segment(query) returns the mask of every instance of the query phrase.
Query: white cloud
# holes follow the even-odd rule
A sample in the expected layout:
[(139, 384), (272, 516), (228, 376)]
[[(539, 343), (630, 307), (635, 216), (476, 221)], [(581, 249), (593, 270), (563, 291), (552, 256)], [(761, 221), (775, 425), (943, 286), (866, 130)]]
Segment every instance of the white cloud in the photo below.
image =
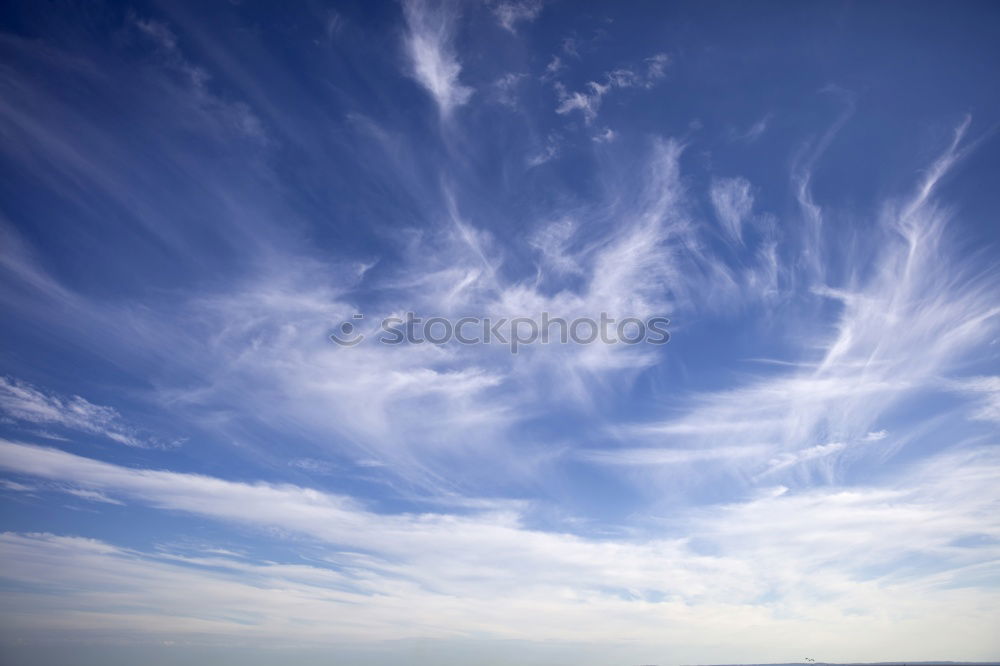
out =
[(493, 12), (501, 26), (512, 33), (516, 33), (516, 24), (523, 22), (531, 22), (538, 16), (543, 8), (543, 0), (502, 0), (493, 5)]
[[(530, 349), (518, 358), (492, 346), (364, 345), (345, 351), (324, 341), (329, 328), (357, 311), (344, 292), (316, 287), (325, 284), (343, 284), (349, 278), (300, 262), (281, 264), (282, 270), (227, 293), (201, 300), (176, 317), (211, 342), (211, 354), (190, 350), (211, 369), (212, 384), (165, 399), (200, 405), (209, 397), (224, 404), (261, 400), (261, 410), (280, 410), (283, 416), (338, 450), (356, 448), (351, 457), (375, 457), (416, 483), (444, 483), (426, 473), (429, 466), (462, 467), (462, 455), (473, 455), (464, 442), (477, 441), (475, 457), (492, 459), (492, 464), (530, 467), (531, 456), (513, 455), (504, 430), (524, 418), (524, 406), (557, 394), (587, 401), (607, 388), (604, 374), (633, 372), (656, 362), (653, 352), (635, 347), (551, 346)], [(683, 271), (684, 262), (695, 261), (692, 225), (681, 215), (683, 196), (678, 162), (683, 148), (675, 141), (656, 142), (640, 178), (633, 178), (629, 197), (612, 194), (592, 211), (579, 210), (582, 225), (611, 209), (619, 223), (576, 243), (572, 217), (538, 226), (525, 244), (538, 252), (536, 284), (504, 277), (502, 244), (462, 218), (453, 199), (442, 215), (447, 223), (431, 232), (416, 233), (379, 287), (396, 295), (384, 312), (366, 312), (365, 326), (376, 327), (379, 317), (410, 311), (447, 315), (485, 312), (497, 317), (547, 311), (561, 317), (590, 316), (603, 311), (620, 316), (660, 316), (674, 300), (690, 299), (689, 286), (700, 281), (696, 273)], [(580, 278), (572, 289), (550, 290), (552, 281), (569, 276)], [(244, 396), (243, 386), (269, 386), (273, 396)], [(432, 424), (424, 417), (429, 409), (438, 416)]]
[(647, 67), (646, 75), (643, 84), (647, 88), (651, 87), (658, 81), (666, 76), (666, 70), (670, 62), (669, 56), (663, 53), (658, 53), (651, 57), (646, 59)]
[(948, 384), (952, 389), (970, 396), (976, 401), (971, 413), (971, 418), (989, 422), (1000, 423), (1000, 376), (980, 376), (960, 379), (952, 381)]
[(443, 116), (448, 116), (457, 107), (466, 103), (473, 94), (473, 89), (462, 84), (459, 79), (462, 68), (453, 46), (453, 24), (457, 17), (453, 6), (443, 3), (435, 3), (431, 0), (405, 0), (403, 5), (407, 28), (405, 39), (405, 45), (413, 78), (431, 94)]
[[(665, 76), (665, 70), (670, 58), (664, 54), (657, 54), (647, 60), (647, 69), (645, 73), (640, 73), (628, 68), (619, 68), (604, 74), (604, 82), (588, 81), (583, 91), (570, 91), (558, 80), (554, 85), (559, 103), (556, 108), (556, 113), (562, 115), (577, 111), (581, 112), (586, 123), (590, 124), (597, 116), (602, 100), (607, 94), (616, 89), (640, 88), (651, 89)], [(561, 61), (555, 57), (546, 70), (546, 75), (554, 75), (561, 66)]]
[(792, 452), (783, 452), (768, 461), (767, 467), (761, 475), (770, 474), (808, 461), (812, 461), (829, 456), (844, 450), (847, 445), (837, 442), (817, 445), (807, 448)]
[(319, 474), (329, 474), (334, 471), (335, 466), (328, 462), (311, 458), (297, 458), (289, 461), (288, 466), (303, 470), (307, 472)]
[(767, 447), (756, 445), (744, 445), (746, 446), (690, 449), (674, 448), (637, 448), (606, 450), (583, 450), (578, 454), (581, 459), (602, 464), (633, 466), (664, 465), (681, 465), (700, 462), (759, 456), (767, 451)]
[(714, 178), (711, 185), (710, 196), (717, 217), (730, 239), (742, 243), (742, 229), (744, 221), (751, 215), (754, 199), (749, 181), (741, 177), (733, 178)]
[(578, 225), (572, 219), (563, 219), (547, 225), (537, 230), (529, 239), (529, 244), (541, 254), (545, 268), (561, 274), (580, 274), (582, 270), (577, 259), (569, 250), (573, 235), (576, 233)]
[(179, 47), (177, 36), (167, 23), (151, 19), (133, 18), (133, 24), (137, 30), (153, 43), (159, 57), (165, 68), (180, 75), (187, 85), (187, 94), (203, 115), (223, 124), (229, 129), (259, 141), (266, 141), (268, 137), (260, 120), (247, 104), (241, 101), (229, 101), (210, 91), (209, 84), (212, 77), (205, 68), (190, 61)]
[(508, 73), (496, 80), (494, 84), (497, 100), (502, 104), (506, 106), (512, 107), (516, 106), (517, 100), (517, 94), (516, 90), (519, 83), (526, 75), (518, 73)]
[[(882, 650), (943, 648), (960, 658), (985, 658), (993, 615), (992, 593), (963, 584), (991, 571), (998, 558), (997, 546), (960, 547), (954, 543), (979, 534), (1000, 541), (994, 480), (1000, 468), (996, 448), (938, 456), (900, 474), (887, 486), (767, 492), (741, 502), (695, 510), (668, 525), (681, 538), (592, 538), (528, 529), (513, 509), (460, 514), (378, 514), (349, 498), (287, 484), (239, 483), (201, 475), (122, 467), (50, 449), (0, 441), (0, 465), (7, 470), (159, 508), (291, 535), (312, 557), (310, 563), (255, 562), (221, 553), (191, 556), (165, 549), (153, 554), (86, 539), (40, 534), (4, 534), (0, 539), (3, 574), (20, 582), (4, 611), (6, 628), (25, 632), (82, 631), (189, 639), (202, 635), (227, 640), (317, 642), (475, 636), (509, 640), (591, 641), (666, 646), (690, 658), (714, 645), (723, 629), (741, 649), (762, 650), (779, 639), (783, 649), (820, 650), (831, 659), (850, 661), (855, 654), (841, 636), (864, 642), (877, 638)], [(936, 559), (937, 567), (884, 574), (887, 566), (918, 553)]]
[(587, 83), (585, 92), (568, 92), (563, 85), (557, 82), (556, 89), (559, 104), (556, 109), (556, 114), (565, 114), (578, 110), (582, 112), (585, 120), (588, 124), (596, 118), (602, 98), (611, 88), (611, 84), (602, 84), (592, 81)]
[(551, 134), (546, 140), (544, 146), (537, 152), (528, 157), (527, 163), (529, 167), (537, 167), (550, 161), (559, 155), (559, 138)]
[(615, 131), (610, 128), (605, 128), (601, 131), (593, 136), (593, 140), (598, 143), (608, 143), (613, 142), (617, 135)]
[(540, 78), (544, 81), (552, 79), (560, 70), (564, 68), (564, 65), (561, 58), (557, 55), (553, 55), (546, 67)]
[(823, 223), (823, 210), (814, 200), (811, 187), (814, 166), (826, 150), (836, 135), (853, 114), (856, 106), (853, 94), (833, 86), (826, 88), (823, 92), (841, 97), (844, 104), (843, 110), (829, 128), (818, 138), (805, 147), (794, 163), (791, 178), (803, 220), (803, 232), (799, 241), (802, 260), (811, 272), (809, 279), (816, 281), (826, 280), (822, 245)]
[(94, 502), (118, 505), (124, 505), (121, 501), (109, 497), (98, 491), (68, 487), (62, 491), (85, 500)]
[(17, 420), (36, 424), (55, 425), (74, 430), (100, 435), (126, 445), (140, 447), (152, 445), (150, 441), (140, 436), (136, 429), (123, 423), (117, 411), (110, 407), (96, 405), (79, 396), (62, 397), (45, 393), (27, 383), (12, 378), (0, 377), (0, 411)]
[(738, 141), (748, 143), (753, 143), (765, 133), (769, 126), (772, 118), (772, 114), (768, 113), (748, 127), (744, 132), (731, 127), (728, 132), (728, 138), (732, 141)]
[[(942, 236), (949, 214), (932, 201), (933, 188), (957, 159), (957, 140), (932, 167), (911, 198), (886, 205), (878, 227), (873, 228), (880, 250), (873, 270), (862, 280), (858, 270), (848, 271), (851, 282), (838, 288), (818, 287), (815, 292), (841, 306), (832, 331), (814, 335), (813, 349), (820, 354), (817, 364), (748, 381), (741, 386), (701, 395), (686, 414), (645, 428), (645, 437), (673, 441), (683, 437), (688, 447), (697, 442), (706, 447), (729, 447), (758, 442), (771, 443), (771, 460), (738, 460), (740, 468), (755, 473), (784, 471), (801, 475), (811, 470), (832, 481), (842, 454), (861, 454), (858, 446), (883, 441), (885, 433), (871, 428), (891, 408), (911, 396), (938, 389), (939, 378), (995, 333), (1000, 311), (994, 278), (965, 274), (961, 264), (951, 259)], [(988, 418), (991, 410), (984, 405), (977, 415)], [(988, 388), (991, 382), (972, 382)]]
[(0, 479), (0, 487), (1, 487), (9, 491), (18, 492), (32, 492), (36, 490), (36, 487), (3, 479)]
[(329, 43), (338, 35), (344, 26), (345, 20), (343, 16), (335, 10), (328, 9), (323, 22), (323, 31), (325, 40)]
[[(173, 349), (172, 361), (194, 370), (192, 384), (161, 390), (159, 397), (218, 438), (268, 443), (253, 418), (266, 414), (318, 443), (315, 451), (292, 451), (278, 463), (284, 469), (288, 458), (379, 460), (381, 473), (398, 476), (425, 493), (460, 493), (484, 480), (465, 471), (470, 467), (502, 469), (519, 479), (543, 471), (559, 447), (520, 443), (512, 431), (551, 401), (593, 406), (663, 358), (653, 349), (621, 346), (540, 346), (514, 358), (501, 350), (486, 347), (364, 346), (345, 351), (325, 341), (330, 328), (358, 311), (350, 292), (361, 281), (391, 296), (382, 312), (366, 312), (365, 324), (374, 327), (380, 316), (409, 311), (440, 314), (487, 312), (497, 316), (547, 311), (567, 317), (599, 314), (647, 316), (719, 309), (726, 303), (743, 304), (746, 293), (774, 294), (780, 279), (789, 280), (776, 237), (755, 248), (757, 262), (742, 272), (709, 251), (701, 239), (705, 227), (694, 217), (681, 171), (682, 145), (676, 141), (656, 141), (641, 169), (604, 175), (592, 206), (576, 206), (570, 215), (546, 218), (523, 240), (494, 238), (460, 216), (454, 196), (437, 212), (442, 225), (399, 235), (398, 260), (374, 279), (356, 268), (292, 254), (277, 254), (254, 279), (175, 309), (117, 319), (122, 341), (141, 340), (150, 348)], [(777, 476), (818, 473), (828, 479), (882, 419), (885, 410), (947, 368), (947, 362), (977, 344), (992, 326), (987, 316), (993, 303), (987, 283), (964, 280), (942, 251), (940, 232), (946, 214), (929, 202), (909, 215), (922, 218), (927, 232), (912, 242), (896, 233), (889, 215), (875, 228), (881, 253), (874, 272), (854, 271), (851, 282), (818, 289), (813, 298), (830, 298), (842, 312), (831, 328), (804, 331), (808, 356), (826, 355), (829, 360), (797, 365), (792, 371), (749, 377), (735, 389), (705, 393), (671, 406), (680, 411), (623, 436), (642, 438), (624, 447), (741, 450), (748, 444), (770, 446), (758, 456), (720, 458), (719, 470), (753, 478), (778, 456), (837, 441), (847, 448), (776, 471)], [(534, 277), (506, 272), (505, 246), (521, 242), (517, 249), (534, 250)], [(77, 297), (56, 284), (45, 291), (71, 301)], [(719, 424), (744, 424), (742, 432)], [(915, 360), (907, 349), (923, 350)]]
[[(242, 255), (254, 276), (182, 302), (187, 293), (113, 308), (60, 285), (17, 243), (4, 242), (3, 267), (18, 278), (4, 295), (14, 318), (41, 310), (81, 347), (133, 373), (164, 367), (158, 396), (205, 431), (206, 440), (237, 443), (256, 467), (278, 458), (269, 478), (342, 470), (379, 481), (434, 512), (381, 512), (352, 497), (299, 485), (245, 482), (149, 469), (148, 455), (116, 449), (112, 465), (53, 450), (8, 443), (0, 451), (0, 465), (33, 479), (2, 482), (11, 492), (56, 492), (149, 515), (152, 507), (290, 539), (309, 565), (228, 557), (195, 560), (167, 548), (136, 551), (106, 543), (48, 535), (7, 535), (1, 542), (5, 572), (30, 583), (0, 604), (16, 635), (31, 612), (45, 629), (238, 638), (330, 641), (361, 637), (480, 636), (543, 641), (592, 639), (668, 643), (671, 658), (713, 649), (723, 631), (744, 649), (784, 651), (802, 644), (850, 659), (857, 643), (941, 648), (942, 644), (973, 657), (989, 653), (994, 589), (967, 585), (997, 570), (996, 453), (943, 437), (935, 446), (956, 450), (901, 472), (897, 459), (867, 485), (848, 485), (842, 472), (854, 457), (885, 454), (910, 434), (892, 420), (904, 398), (948, 385), (939, 378), (969, 365), (971, 349), (996, 335), (996, 280), (968, 275), (949, 253), (943, 230), (950, 213), (934, 201), (935, 184), (960, 155), (955, 146), (910, 201), (888, 204), (860, 228), (875, 257), (838, 256), (819, 201), (809, 189), (811, 164), (796, 171), (805, 221), (820, 230), (800, 245), (796, 224), (768, 234), (761, 214), (746, 234), (753, 197), (721, 196), (731, 235), (750, 245), (737, 260), (719, 251), (687, 190), (679, 141), (657, 141), (646, 158), (617, 164), (621, 150), (588, 151), (604, 165), (574, 197), (558, 189), (525, 207), (525, 218), (498, 225), (474, 187), (465, 198), (423, 159), (412, 160), (427, 174), (408, 178), (385, 161), (386, 181), (411, 194), (419, 229), (391, 228), (392, 261), (370, 258), (337, 268), (293, 242)], [(330, 328), (366, 305), (366, 324), (405, 308), (431, 313), (671, 314), (684, 326), (750, 293), (774, 293), (791, 283), (802, 301), (752, 314), (766, 321), (768, 334), (800, 342), (787, 366), (697, 379), (733, 387), (684, 398), (665, 383), (689, 369), (683, 353), (605, 347), (532, 349), (517, 357), (486, 347), (337, 348), (323, 340)], [(527, 504), (469, 497), (483, 486), (514, 494), (531, 487), (564, 492), (552, 459), (608, 465), (587, 473), (649, 476), (655, 489), (617, 534), (596, 537), (543, 528)], [(111, 408), (8, 381), (0, 401), (16, 419), (110, 436), (135, 434)], [(93, 145), (77, 141), (78, 123), (67, 122), (72, 131), (23, 134), (40, 145), (38, 163), (72, 174), (82, 189), (92, 189)], [(596, 116), (610, 90), (647, 87), (665, 75), (665, 57), (607, 73), (571, 111)], [(712, 488), (727, 502), (695, 508), (669, 501), (700, 467), (734, 473)], [(653, 422), (630, 429), (604, 428), (603, 395), (624, 405), (639, 380), (646, 400), (629, 414), (659, 409)], [(570, 443), (529, 441), (532, 423), (554, 406), (563, 420), (595, 426)], [(464, 88), (452, 42), (427, 28), (439, 49), (429, 61), (456, 106)], [(995, 421), (996, 378), (958, 379), (978, 418)], [(377, 138), (385, 155), (407, 150), (386, 116), (375, 123), (355, 114), (350, 121)], [(174, 35), (149, 25), (149, 37), (167, 53), (178, 47)], [(203, 180), (231, 206), (241, 205), (226, 182)], [(9, 126), (30, 127), (31, 113), (4, 114)], [(558, 154), (557, 138), (548, 139), (538, 163)], [(248, 215), (245, 236), (268, 238)], [(609, 431), (624, 442), (598, 451)], [(206, 87), (208, 81), (194, 69), (186, 83)], [(142, 199), (135, 190), (121, 190), (117, 202)], [(708, 322), (723, 327), (748, 321), (737, 317)], [(126, 170), (99, 172), (106, 185)], [(891, 566), (919, 557), (931, 566)], [(295, 236), (294, 220), (274, 235)], [(201, 236), (169, 247), (195, 248)], [(782, 489), (753, 487), (760, 477)], [(983, 548), (959, 544), (982, 537)], [(815, 259), (815, 273), (798, 270)]]

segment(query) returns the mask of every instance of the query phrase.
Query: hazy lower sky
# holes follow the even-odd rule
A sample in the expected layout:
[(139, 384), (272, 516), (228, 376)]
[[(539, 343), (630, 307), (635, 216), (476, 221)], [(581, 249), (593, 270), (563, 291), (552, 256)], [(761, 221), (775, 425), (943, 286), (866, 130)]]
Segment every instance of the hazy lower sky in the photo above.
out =
[[(993, 2), (586, 2), (527, 0), (360, 2), (25, 2), (0, 8), (0, 663), (25, 665), (338, 664), (604, 665), (790, 661), (985, 660), (1000, 656), (1000, 60), (1000, 5)], [(379, 342), (379, 320), (411, 312), (425, 317), (669, 318), (669, 342), (536, 344)], [(353, 347), (332, 341), (345, 330), (365, 338)]]

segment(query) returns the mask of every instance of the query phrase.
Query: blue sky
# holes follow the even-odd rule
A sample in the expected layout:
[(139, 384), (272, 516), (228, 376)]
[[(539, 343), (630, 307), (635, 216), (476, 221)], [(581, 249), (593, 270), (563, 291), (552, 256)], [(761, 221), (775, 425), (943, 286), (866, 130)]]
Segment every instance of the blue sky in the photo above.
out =
[[(0, 378), (0, 655), (19, 664), (241, 663), (606, 664), (996, 658), (1000, 565), (1000, 275), (998, 269), (1000, 8), (993, 3), (574, 3), (559, 1), (270, 3), (246, 2), (6, 3), (0, 13)], [(358, 313), (370, 337), (380, 318), (412, 311), (428, 316), (669, 317), (669, 344), (529, 345), (513, 355), (501, 344), (334, 345), (327, 336)]]

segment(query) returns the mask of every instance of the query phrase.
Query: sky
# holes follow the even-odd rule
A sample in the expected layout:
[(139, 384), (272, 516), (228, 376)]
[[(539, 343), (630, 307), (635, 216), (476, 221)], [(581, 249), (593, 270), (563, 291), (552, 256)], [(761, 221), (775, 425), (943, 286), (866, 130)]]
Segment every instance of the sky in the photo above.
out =
[[(1000, 188), (1000, 5), (988, 2), (585, 2), (526, 0), (360, 2), (98, 2), (4, 2), (0, 24), (0, 662), (26, 665), (233, 664), (569, 665), (992, 659), (1000, 658)], [(499, 341), (384, 344), (379, 322), (410, 312), (425, 317), (669, 318), (669, 342), (526, 343), (516, 351)], [(346, 322), (358, 345), (337, 344)]]

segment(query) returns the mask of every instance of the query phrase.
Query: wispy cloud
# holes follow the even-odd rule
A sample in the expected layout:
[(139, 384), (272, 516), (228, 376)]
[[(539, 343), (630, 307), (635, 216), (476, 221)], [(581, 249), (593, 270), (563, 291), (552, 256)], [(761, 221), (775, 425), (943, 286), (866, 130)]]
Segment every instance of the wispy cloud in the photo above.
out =
[(549, 224), (537, 230), (529, 239), (529, 244), (543, 256), (543, 263), (546, 269), (559, 273), (583, 273), (579, 260), (569, 249), (574, 235), (578, 229), (578, 225), (571, 219), (565, 218)]
[(557, 136), (553, 135), (549, 135), (546, 139), (544, 145), (541, 149), (529, 156), (527, 162), (528, 166), (532, 167), (536, 167), (546, 163), (557, 157), (559, 153), (559, 140)]
[(553, 55), (546, 66), (540, 77), (541, 81), (546, 81), (550, 80), (564, 68), (564, 65), (560, 56), (556, 55)]
[[(817, 284), (813, 293), (837, 304), (841, 310), (828, 331), (811, 333), (819, 360), (805, 368), (746, 380), (739, 386), (696, 396), (691, 409), (681, 416), (628, 431), (628, 435), (669, 442), (699, 443), (707, 450), (727, 450), (747, 444), (769, 443), (771, 453), (767, 458), (735, 460), (730, 467), (758, 473), (818, 474), (831, 481), (844, 454), (860, 454), (879, 443), (894, 446), (874, 428), (891, 408), (914, 396), (940, 390), (939, 377), (953, 370), (958, 362), (995, 334), (1000, 313), (995, 276), (969, 273), (949, 254), (943, 233), (950, 214), (934, 202), (931, 192), (960, 154), (958, 139), (934, 163), (911, 197), (885, 203), (877, 231), (880, 249), (872, 271), (862, 280), (860, 270), (849, 271), (849, 282), (835, 288)], [(985, 404), (974, 414), (989, 417), (990, 408)], [(988, 386), (990, 382), (973, 382), (962, 386)]]
[(715, 178), (712, 182), (710, 192), (711, 200), (717, 217), (730, 239), (737, 242), (742, 242), (742, 227), (744, 222), (751, 213), (754, 199), (749, 181), (740, 177), (734, 178)]
[(634, 466), (661, 465), (681, 465), (699, 462), (759, 456), (768, 449), (757, 444), (733, 447), (701, 448), (688, 449), (676, 448), (641, 448), (581, 451), (578, 454), (581, 459), (602, 464)]
[(645, 76), (641, 83), (644, 87), (649, 88), (653, 87), (658, 81), (666, 76), (666, 72), (670, 62), (670, 57), (664, 53), (658, 53), (646, 59), (646, 69)]
[(134, 28), (151, 41), (160, 60), (166, 68), (180, 75), (196, 105), (207, 115), (223, 122), (231, 129), (260, 141), (267, 141), (267, 135), (260, 120), (247, 104), (241, 101), (228, 101), (208, 89), (211, 76), (205, 68), (194, 63), (187, 58), (179, 46), (177, 36), (168, 23), (149, 18), (145, 19), (132, 16)]
[(972, 408), (971, 417), (978, 420), (1000, 423), (1000, 377), (994, 376), (980, 376), (957, 379), (947, 383), (950, 387), (973, 398), (974, 403)]
[[(579, 110), (588, 124), (596, 118), (604, 97), (615, 89), (641, 88), (649, 89), (655, 86), (665, 75), (670, 60), (668, 55), (660, 53), (647, 59), (645, 71), (638, 71), (628, 68), (615, 69), (605, 74), (602, 81), (589, 81), (583, 91), (570, 91), (559, 81), (554, 84), (559, 103), (555, 113), (563, 115)], [(558, 71), (560, 62), (557, 58), (552, 61), (547, 69), (547, 73), (552, 74)]]
[[(828, 444), (821, 444), (793, 452), (782, 453), (768, 461), (767, 466), (761, 476), (773, 473), (806, 462), (829, 456), (844, 450), (846, 444), (836, 442)], [(869, 441), (867, 437), (864, 441)]]
[(744, 130), (738, 130), (732, 127), (728, 132), (729, 140), (748, 143), (752, 143), (759, 139), (767, 130), (773, 118), (772, 114), (768, 113), (752, 124)]
[(63, 490), (66, 493), (87, 501), (101, 503), (117, 505), (124, 505), (121, 501), (111, 498), (100, 492), (88, 489), (74, 488), (70, 487)]
[(493, 5), (492, 10), (499, 24), (505, 29), (512, 33), (516, 33), (516, 27), (518, 23), (533, 21), (541, 13), (544, 4), (542, 0), (502, 0)]
[(124, 423), (117, 411), (113, 408), (94, 404), (79, 396), (64, 397), (46, 393), (25, 382), (6, 377), (0, 377), (0, 411), (16, 420), (33, 424), (62, 426), (69, 429), (103, 436), (123, 444), (140, 447), (151, 446), (150, 442), (139, 435), (137, 429)]
[(410, 72), (414, 79), (430, 93), (443, 116), (449, 116), (455, 108), (468, 102), (473, 93), (473, 89), (462, 84), (459, 79), (462, 68), (453, 45), (454, 23), (457, 19), (457, 7), (446, 2), (436, 2), (432, 0), (406, 0), (403, 5), (406, 22), (405, 48), (409, 61)]
[(556, 109), (556, 114), (567, 114), (573, 111), (580, 111), (583, 115), (586, 122), (590, 123), (596, 118), (603, 96), (611, 89), (610, 85), (592, 81), (587, 83), (584, 91), (569, 92), (562, 83), (557, 82), (555, 87), (559, 103)]
[(610, 128), (605, 128), (593, 136), (593, 140), (598, 143), (608, 143), (613, 142), (617, 135), (615, 131)]
[(525, 78), (526, 74), (514, 73), (508, 73), (495, 81), (493, 85), (495, 90), (497, 99), (501, 104), (511, 107), (515, 107), (517, 103), (517, 88), (520, 81)]
[[(317, 540), (312, 564), (258, 562), (242, 557), (128, 550), (97, 541), (42, 534), (4, 534), (0, 540), (5, 573), (38, 591), (18, 593), (22, 607), (50, 613), (52, 628), (120, 631), (127, 627), (143, 636), (212, 634), (233, 637), (321, 641), (476, 635), (513, 640), (567, 640), (585, 628), (593, 640), (630, 640), (695, 652), (715, 641), (722, 627), (745, 627), (748, 614), (759, 640), (787, 639), (789, 622), (804, 629), (820, 622), (829, 628), (855, 632), (903, 632), (912, 640), (914, 624), (869, 626), (871, 619), (903, 610), (938, 630), (928, 644), (941, 646), (940, 622), (986, 622), (959, 611), (989, 604), (989, 594), (961, 584), (991, 566), (996, 547), (961, 548), (951, 544), (972, 534), (1000, 535), (987, 488), (997, 471), (996, 453), (982, 450), (935, 458), (899, 477), (892, 488), (825, 489), (795, 495), (781, 489), (741, 502), (699, 511), (698, 522), (685, 524), (686, 538), (652, 540), (594, 539), (525, 528), (516, 512), (486, 510), (466, 515), (374, 513), (351, 499), (287, 484), (239, 483), (198, 475), (121, 467), (50, 449), (1, 442), (0, 463), (8, 471), (52, 481), (68, 481), (102, 495), (119, 496), (154, 507), (262, 529), (275, 528)], [(917, 553), (933, 553), (946, 569), (896, 576), (872, 576), (880, 565)], [(45, 590), (71, 579), (77, 582), (55, 608)], [(759, 597), (780, 591), (783, 600), (773, 610), (756, 605)], [(816, 648), (814, 633), (798, 631), (804, 647)], [(709, 556), (697, 552), (710, 543), (723, 553)], [(835, 649), (840, 631), (833, 631), (824, 649)], [(118, 600), (117, 611), (106, 603), (110, 588)], [(334, 610), (350, 604), (350, 620)], [(185, 590), (201, 589), (196, 605)], [(257, 591), (281, 587), (280, 597)], [(968, 645), (960, 631), (953, 646)], [(845, 605), (854, 609), (851, 616), (838, 611)], [(934, 607), (939, 613), (913, 612)]]
[[(966, 121), (944, 142), (933, 117), (983, 106), (983, 42), (965, 30), (970, 53), (924, 48), (956, 67), (927, 67), (918, 49), (902, 48), (924, 80), (951, 71), (947, 94), (925, 110), (881, 105), (830, 86), (817, 98), (810, 73), (817, 63), (831, 80), (857, 80), (849, 58), (827, 39), (819, 57), (807, 32), (765, 51), (780, 67), (737, 67), (747, 40), (715, 39), (682, 9), (636, 22), (617, 11), (582, 12), (567, 2), (406, 0), (379, 12), (360, 2), (273, 16), (253, 7), (207, 12), (195, 3), (154, 12), (23, 12), (0, 38), (0, 159), (5, 177), (0, 225), (0, 301), (5, 313), (0, 391), (0, 485), (11, 531), (0, 536), (0, 643), (7, 645), (140, 645), (173, 642), (192, 664), (231, 660), (190, 656), (206, 644), (301, 663), (465, 663), (484, 654), (501, 663), (651, 663), (664, 654), (678, 662), (782, 661), (788, 649), (840, 661), (897, 657), (897, 648), (979, 660), (994, 654), (999, 550), (996, 350), (1000, 310), (984, 179)], [(508, 344), (379, 344), (380, 319), (412, 312), (421, 317), (668, 317), (669, 345), (536, 344), (511, 355)], [(347, 321), (367, 337), (357, 348), (339, 347), (328, 338)], [(874, 89), (904, 101), (911, 77), (901, 70)], [(193, 445), (151, 452), (175, 426)], [(938, 144), (940, 160), (913, 161)], [(301, 660), (289, 645), (317, 650)]]
[(791, 179), (799, 206), (805, 228), (799, 241), (804, 261), (813, 273), (808, 279), (821, 281), (826, 279), (822, 245), (823, 221), (822, 209), (814, 200), (811, 185), (815, 164), (824, 154), (838, 133), (855, 112), (856, 105), (854, 93), (835, 86), (828, 86), (821, 91), (842, 101), (843, 108), (834, 121), (821, 136), (811, 141), (802, 148), (793, 165)]

